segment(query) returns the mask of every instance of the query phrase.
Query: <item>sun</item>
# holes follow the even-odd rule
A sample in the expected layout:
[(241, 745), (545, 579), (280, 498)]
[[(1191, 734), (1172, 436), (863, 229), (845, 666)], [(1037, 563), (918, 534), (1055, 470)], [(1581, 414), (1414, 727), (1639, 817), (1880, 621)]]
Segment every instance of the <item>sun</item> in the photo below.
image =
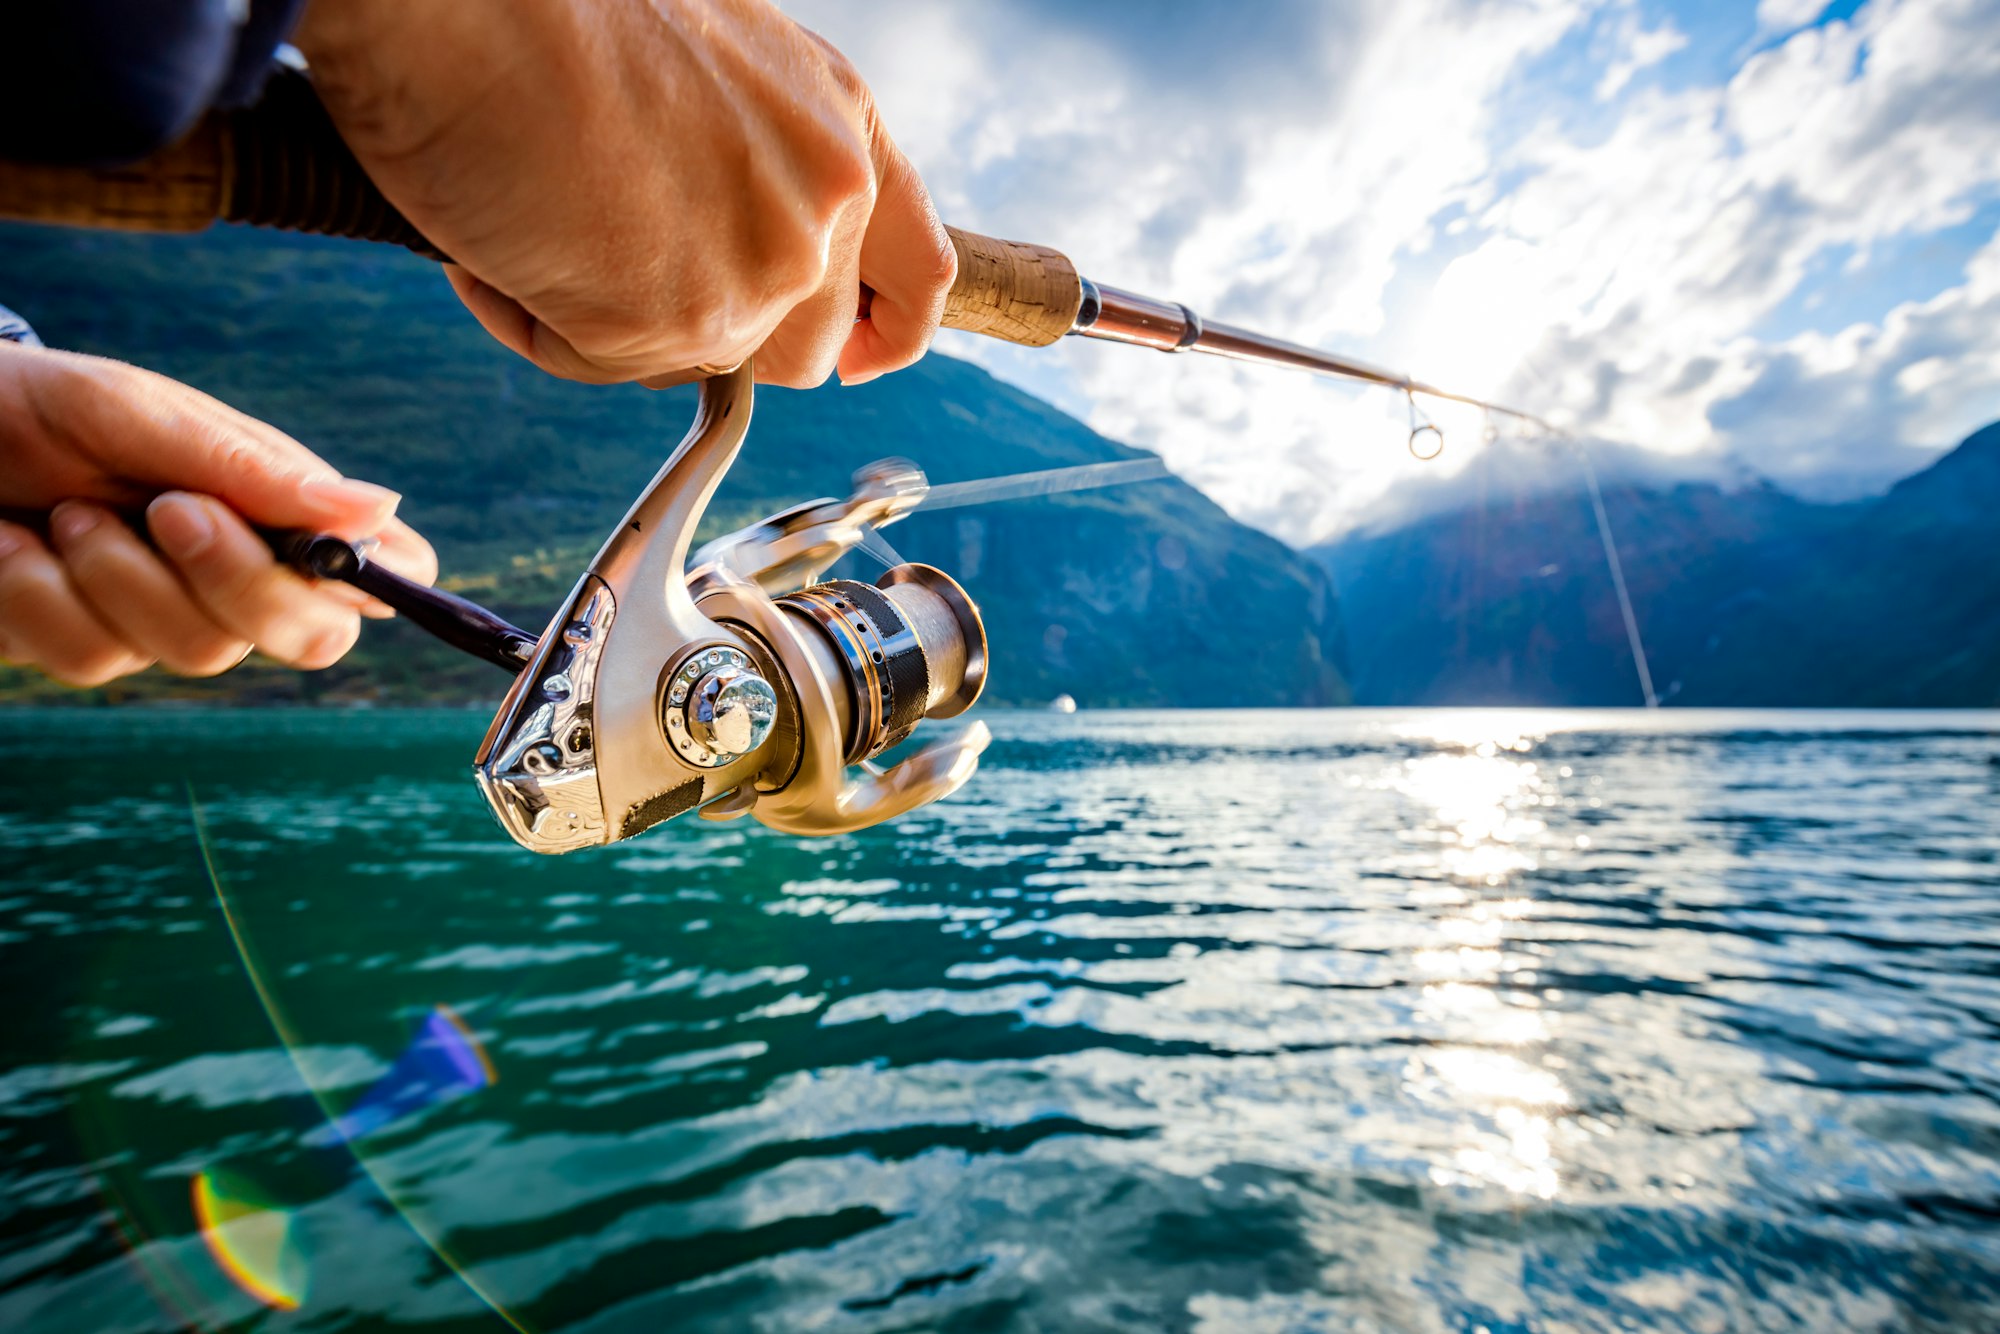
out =
[(1417, 362), (1412, 371), (1420, 378), (1480, 397), (1490, 397), (1499, 392), (1549, 322), (1549, 277), (1541, 250), (1516, 239), (1500, 237), (1450, 261), (1435, 284), (1416, 344)]

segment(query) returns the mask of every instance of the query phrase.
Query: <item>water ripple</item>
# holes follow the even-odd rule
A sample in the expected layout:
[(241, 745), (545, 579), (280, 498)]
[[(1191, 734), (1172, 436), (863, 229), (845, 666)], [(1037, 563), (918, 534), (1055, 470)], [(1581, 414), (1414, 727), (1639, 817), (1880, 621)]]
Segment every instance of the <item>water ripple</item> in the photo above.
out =
[[(223, 1165), (283, 1203), (312, 1272), (304, 1318), (323, 1330), (476, 1318), (474, 1289), (440, 1274), (428, 1237), (526, 1326), (591, 1330), (1979, 1329), (2000, 1321), (2000, 717), (1985, 715), (1356, 712), (999, 715), (984, 768), (962, 795), (885, 829), (815, 843), (690, 821), (605, 853), (538, 860), (500, 839), (461, 774), (479, 722), (463, 714), (65, 714), (66, 759), (12, 767), (0, 813), (0, 977), (17, 1016), (0, 1082), (6, 1233), (0, 1244), (0, 1326), (59, 1329), (220, 1327), (256, 1312), (195, 1241), (186, 1190), (195, 1171)], [(430, 1098), (421, 1082), (387, 1096), (400, 1115), (331, 1148), (307, 1080), (336, 1113), (399, 1079), (413, 1027), (443, 1005), (488, 1052), (499, 1081)], [(216, 915), (190, 828), (191, 783), (255, 956), (298, 1050), (283, 1052)], [(0, 750), (38, 757), (50, 715), (0, 721)]]

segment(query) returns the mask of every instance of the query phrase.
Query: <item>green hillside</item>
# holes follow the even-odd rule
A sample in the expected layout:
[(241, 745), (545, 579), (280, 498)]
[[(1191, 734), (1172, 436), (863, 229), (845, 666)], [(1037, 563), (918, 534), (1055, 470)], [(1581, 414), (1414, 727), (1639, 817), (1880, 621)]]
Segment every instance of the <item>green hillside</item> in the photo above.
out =
[[(405, 515), (438, 546), (447, 583), (538, 629), (591, 551), (684, 431), (693, 392), (574, 386), (548, 377), (495, 346), (462, 311), (433, 265), (385, 247), (221, 229), (195, 237), (151, 237), (0, 226), (0, 300), (31, 320), (51, 345), (124, 358), (177, 377), (283, 428), (349, 472), (402, 490)], [(1339, 614), (1324, 572), (1274, 539), (1236, 523), (1188, 485), (1168, 481), (919, 517), (886, 533), (902, 553), (958, 573), (985, 609), (995, 652), (989, 699), (1029, 704), (1066, 691), (1087, 706), (1344, 703)], [(805, 498), (844, 494), (853, 468), (886, 454), (915, 458), (937, 483), (1140, 455), (965, 363), (934, 354), (914, 369), (857, 389), (760, 390), (751, 439), (711, 511), (716, 532)], [(97, 698), (492, 700), (503, 686), (495, 670), (441, 648), (405, 626), (370, 625), (358, 650), (332, 671), (308, 675), (252, 664), (213, 683), (149, 676), (93, 693)], [(66, 695), (31, 674), (0, 668), (0, 700)]]

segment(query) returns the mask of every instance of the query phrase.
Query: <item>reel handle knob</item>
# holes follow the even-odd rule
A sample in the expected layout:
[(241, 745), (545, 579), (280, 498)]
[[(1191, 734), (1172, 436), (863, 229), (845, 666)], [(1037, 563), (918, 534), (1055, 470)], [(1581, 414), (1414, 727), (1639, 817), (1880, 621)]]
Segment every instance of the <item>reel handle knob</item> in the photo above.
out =
[(777, 695), (769, 683), (753, 672), (734, 666), (725, 666), (703, 676), (692, 688), (683, 707), (687, 729), (696, 742), (717, 755), (743, 755), (760, 748), (777, 719)]

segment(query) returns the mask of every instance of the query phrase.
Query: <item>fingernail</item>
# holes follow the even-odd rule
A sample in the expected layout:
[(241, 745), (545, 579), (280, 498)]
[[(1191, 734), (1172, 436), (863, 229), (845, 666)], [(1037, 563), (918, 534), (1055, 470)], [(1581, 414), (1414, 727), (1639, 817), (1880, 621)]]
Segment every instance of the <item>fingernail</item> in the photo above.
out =
[(22, 549), (25, 544), (21, 532), (10, 525), (0, 524), (0, 559), (4, 559)]
[(849, 388), (864, 385), (878, 378), (882, 372), (860, 372), (852, 376), (844, 374), (840, 376), (840, 385)]
[(216, 537), (215, 523), (204, 505), (194, 497), (183, 493), (167, 493), (155, 499), (148, 507), (148, 521), (153, 534), (170, 555), (180, 559), (189, 559), (199, 556)]
[(343, 478), (323, 478), (302, 482), (299, 487), (300, 496), (310, 501), (349, 510), (358, 508), (377, 511), (385, 518), (394, 511), (402, 498), (399, 492), (365, 481)]
[(74, 502), (64, 502), (55, 509), (51, 518), (51, 531), (58, 541), (64, 543), (76, 543), (99, 526), (102, 516), (95, 506)]

